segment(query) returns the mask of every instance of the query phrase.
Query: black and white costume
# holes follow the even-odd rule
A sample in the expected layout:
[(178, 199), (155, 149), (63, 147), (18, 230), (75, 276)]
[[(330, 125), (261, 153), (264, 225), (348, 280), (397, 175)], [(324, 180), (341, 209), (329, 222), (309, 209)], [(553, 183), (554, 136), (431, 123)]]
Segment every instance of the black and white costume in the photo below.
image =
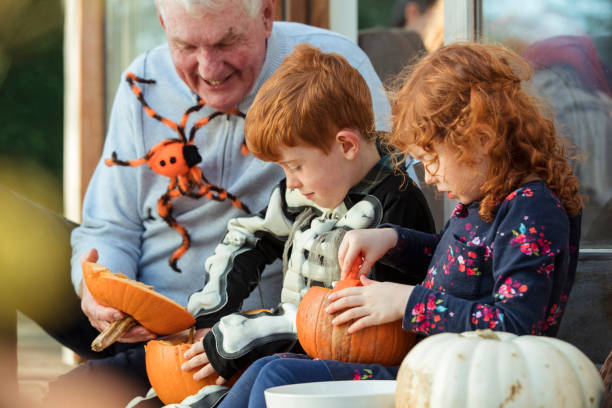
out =
[[(286, 188), (284, 180), (273, 190), (268, 207), (258, 215), (230, 219), (226, 236), (206, 262), (207, 283), (202, 290), (191, 295), (187, 308), (196, 318), (198, 328), (213, 327), (204, 340), (206, 354), (216, 372), (226, 379), (261, 356), (288, 351), (297, 346), (295, 319), (298, 303), (311, 285), (331, 287), (333, 282), (339, 279), (340, 272), (337, 260), (337, 249), (344, 232), (351, 229), (371, 228), (383, 223), (392, 223), (427, 232), (434, 232), (434, 223), (422, 192), (407, 176), (391, 169), (389, 157), (384, 155), (360, 183), (351, 189), (341, 204), (333, 209), (324, 209), (307, 200), (299, 191)], [(238, 313), (241, 303), (256, 286), (265, 265), (279, 258), (284, 259), (284, 277), (280, 305), (275, 309), (254, 314)], [(419, 261), (401, 271), (382, 264), (376, 264), (369, 277), (382, 281), (390, 280), (410, 284), (422, 283), (428, 265)]]

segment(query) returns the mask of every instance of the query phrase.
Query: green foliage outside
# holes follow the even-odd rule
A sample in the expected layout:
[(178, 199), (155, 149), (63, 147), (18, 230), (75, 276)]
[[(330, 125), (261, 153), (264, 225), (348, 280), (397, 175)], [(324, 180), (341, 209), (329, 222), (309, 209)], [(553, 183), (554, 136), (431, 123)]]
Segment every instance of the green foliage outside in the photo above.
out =
[(395, 0), (358, 0), (358, 28), (361, 29), (377, 27), (389, 27), (389, 24)]
[(61, 211), (62, 192), (63, 118), (63, 13), (61, 0), (0, 0), (0, 96), (0, 183), (35, 201), (56, 211)]

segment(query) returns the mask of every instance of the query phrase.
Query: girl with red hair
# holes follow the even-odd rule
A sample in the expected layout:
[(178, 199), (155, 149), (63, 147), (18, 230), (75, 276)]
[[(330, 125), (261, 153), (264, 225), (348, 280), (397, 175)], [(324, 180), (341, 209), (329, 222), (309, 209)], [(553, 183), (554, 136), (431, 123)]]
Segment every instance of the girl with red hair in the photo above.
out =
[[(575, 275), (580, 234), (581, 198), (578, 192), (578, 181), (572, 172), (562, 140), (556, 134), (554, 125), (546, 108), (523, 87), (532, 72), (528, 63), (510, 50), (492, 45), (459, 43), (445, 47), (421, 60), (393, 97), (393, 131), (387, 143), (399, 150), (398, 163), (408, 154), (422, 161), (425, 171), (425, 181), (459, 202), (440, 234), (427, 234), (395, 226), (381, 225), (378, 229), (350, 231), (340, 245), (339, 260), (345, 272), (358, 256), (365, 257), (361, 272), (364, 276), (375, 261), (398, 266), (410, 259), (429, 258), (428, 274), (421, 285), (412, 286), (377, 283), (362, 277), (365, 287), (348, 289), (330, 296), (335, 301), (330, 307), (330, 313), (347, 309), (335, 318), (337, 325), (353, 320), (352, 331), (401, 318), (406, 330), (426, 335), (447, 331), (456, 332), (486, 328), (519, 334), (556, 335)], [(396, 300), (389, 308), (389, 299)]]

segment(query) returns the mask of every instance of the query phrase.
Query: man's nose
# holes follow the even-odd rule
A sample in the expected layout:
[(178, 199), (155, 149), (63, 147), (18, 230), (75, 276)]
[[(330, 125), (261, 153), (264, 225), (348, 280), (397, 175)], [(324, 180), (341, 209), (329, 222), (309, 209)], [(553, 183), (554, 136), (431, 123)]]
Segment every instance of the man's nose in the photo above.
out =
[(208, 79), (219, 80), (219, 78), (214, 78), (214, 76), (221, 70), (218, 68), (222, 67), (222, 60), (218, 52), (214, 50), (199, 50), (197, 54), (198, 70), (199, 73), (203, 78)]

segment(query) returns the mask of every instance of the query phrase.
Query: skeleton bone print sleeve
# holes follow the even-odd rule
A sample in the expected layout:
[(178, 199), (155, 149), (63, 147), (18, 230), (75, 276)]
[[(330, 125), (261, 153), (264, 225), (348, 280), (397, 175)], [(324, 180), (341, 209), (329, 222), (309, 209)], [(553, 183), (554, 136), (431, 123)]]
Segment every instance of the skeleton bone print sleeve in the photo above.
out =
[(257, 285), (265, 266), (282, 257), (284, 244), (288, 237), (296, 214), (288, 209), (284, 197), (286, 189), (283, 181), (272, 192), (268, 207), (258, 214), (231, 219), (228, 223), (227, 232), (221, 243), (215, 248), (215, 253), (205, 261), (206, 284), (201, 291), (193, 293), (190, 297), (187, 308), (196, 318), (198, 328), (212, 327), (221, 317), (240, 310), (241, 303)]

